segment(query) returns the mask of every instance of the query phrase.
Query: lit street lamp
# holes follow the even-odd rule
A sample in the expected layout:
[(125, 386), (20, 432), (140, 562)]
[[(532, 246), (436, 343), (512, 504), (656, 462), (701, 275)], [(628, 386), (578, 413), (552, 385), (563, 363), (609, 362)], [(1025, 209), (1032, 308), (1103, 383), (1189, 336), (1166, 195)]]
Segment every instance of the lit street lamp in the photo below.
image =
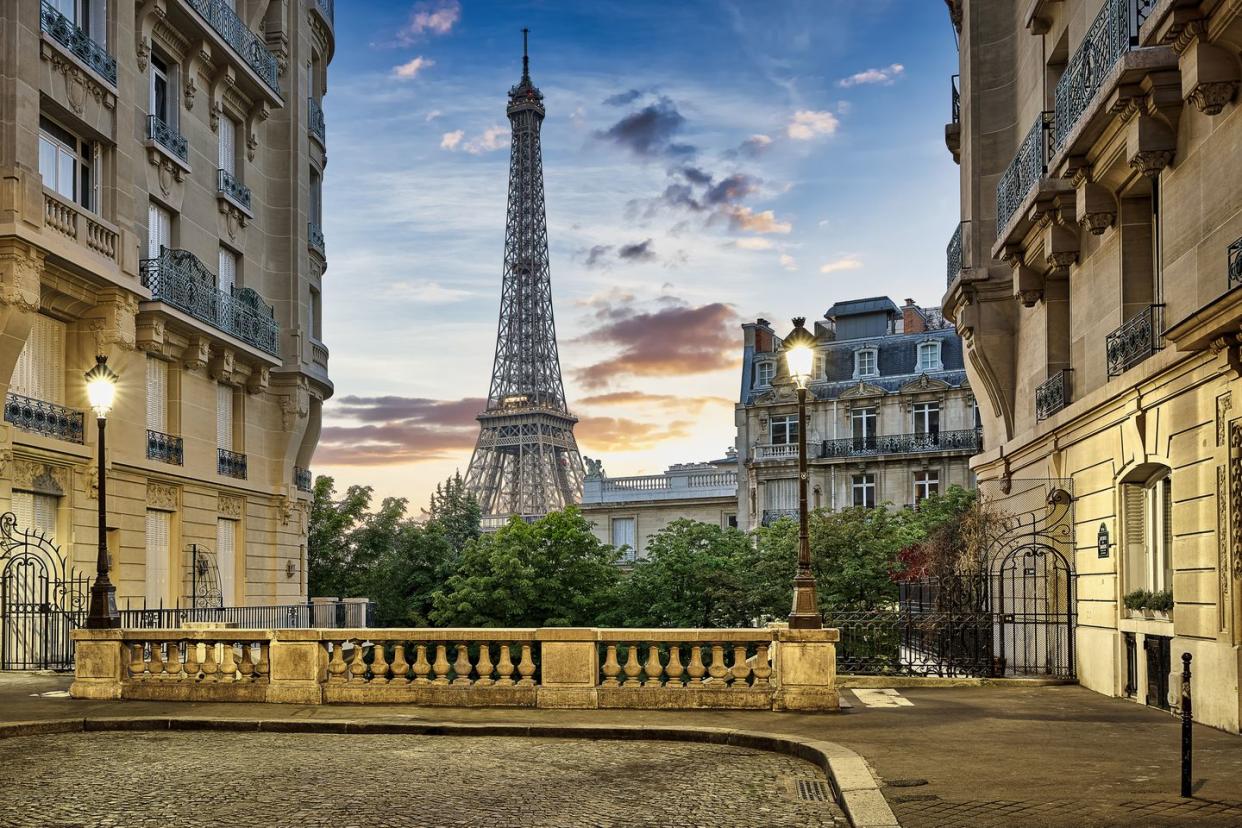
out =
[(98, 430), (98, 531), (97, 576), (91, 588), (90, 604), (86, 628), (119, 628), (120, 619), (115, 600), (115, 588), (110, 580), (106, 530), (105, 430), (107, 416), (111, 409), (115, 398), (116, 384), (120, 377), (107, 364), (107, 356), (99, 355), (95, 366), (85, 373), (88, 399), (97, 418)]
[(788, 620), (790, 629), (821, 629), (822, 621), (818, 607), (815, 579), (811, 571), (811, 558), (808, 527), (808, 477), (806, 435), (806, 400), (807, 388), (812, 371), (815, 337), (804, 328), (805, 317), (793, 318), (794, 329), (783, 342), (787, 367), (791, 378), (797, 386), (798, 402), (799, 521), (799, 544), (797, 573), (794, 579), (793, 605)]

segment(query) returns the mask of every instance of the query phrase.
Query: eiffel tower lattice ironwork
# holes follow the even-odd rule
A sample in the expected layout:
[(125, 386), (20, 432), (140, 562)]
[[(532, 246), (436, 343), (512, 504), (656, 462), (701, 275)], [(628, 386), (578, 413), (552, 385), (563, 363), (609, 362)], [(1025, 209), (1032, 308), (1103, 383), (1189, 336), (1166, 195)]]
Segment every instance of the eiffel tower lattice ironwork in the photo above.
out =
[(493, 528), (514, 514), (531, 520), (580, 500), (584, 466), (572, 431), (577, 419), (568, 412), (559, 362), (552, 303), (540, 139), (540, 132), (545, 113), (542, 94), (530, 80), (525, 28), (521, 82), (511, 88), (506, 112), (511, 124), (511, 154), (502, 288), (495, 356), (486, 410), (477, 416), (481, 429), (465, 482), (480, 504), (486, 528)]

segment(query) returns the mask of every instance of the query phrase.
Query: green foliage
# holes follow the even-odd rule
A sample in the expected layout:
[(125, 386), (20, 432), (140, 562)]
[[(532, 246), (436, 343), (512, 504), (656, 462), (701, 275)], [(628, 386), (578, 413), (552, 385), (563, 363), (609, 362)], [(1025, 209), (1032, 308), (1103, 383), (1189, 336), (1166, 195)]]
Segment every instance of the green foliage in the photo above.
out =
[(1125, 595), (1123, 599), (1124, 606), (1128, 609), (1132, 610), (1139, 611), (1146, 607), (1151, 595), (1147, 590), (1137, 589)]
[(1126, 594), (1123, 599), (1124, 606), (1128, 609), (1137, 611), (1146, 610), (1157, 612), (1170, 612), (1174, 606), (1173, 594), (1170, 590), (1150, 591), (1139, 589)]

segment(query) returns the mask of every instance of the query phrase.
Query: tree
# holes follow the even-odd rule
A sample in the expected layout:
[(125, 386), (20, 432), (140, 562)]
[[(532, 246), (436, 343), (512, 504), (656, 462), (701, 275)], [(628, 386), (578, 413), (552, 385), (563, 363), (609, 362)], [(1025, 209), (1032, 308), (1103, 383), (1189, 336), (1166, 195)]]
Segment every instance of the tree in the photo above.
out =
[(307, 547), (308, 590), (310, 595), (342, 596), (352, 594), (352, 584), (359, 574), (353, 558), (350, 537), (353, 529), (363, 518), (369, 508), (372, 495), (371, 487), (351, 486), (340, 500), (335, 499), (334, 479), (323, 475), (317, 477), (314, 486), (309, 520)]
[(481, 533), (481, 509), (476, 498), (468, 492), (460, 473), (456, 473), (441, 484), (437, 484), (435, 492), (431, 495), (429, 507), (424, 513), (428, 519), (428, 524), (440, 527), (448, 541), (456, 550), (463, 550), (469, 542), (478, 538)]

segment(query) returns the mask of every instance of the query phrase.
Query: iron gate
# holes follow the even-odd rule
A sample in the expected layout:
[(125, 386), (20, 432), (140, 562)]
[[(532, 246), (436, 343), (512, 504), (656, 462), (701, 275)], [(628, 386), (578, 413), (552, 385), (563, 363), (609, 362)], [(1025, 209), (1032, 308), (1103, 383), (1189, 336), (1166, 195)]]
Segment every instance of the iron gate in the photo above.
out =
[(71, 670), (74, 659), (71, 631), (85, 622), (91, 580), (69, 567), (57, 547), (41, 532), (17, 528), (15, 514), (6, 513), (0, 517), (0, 670)]

